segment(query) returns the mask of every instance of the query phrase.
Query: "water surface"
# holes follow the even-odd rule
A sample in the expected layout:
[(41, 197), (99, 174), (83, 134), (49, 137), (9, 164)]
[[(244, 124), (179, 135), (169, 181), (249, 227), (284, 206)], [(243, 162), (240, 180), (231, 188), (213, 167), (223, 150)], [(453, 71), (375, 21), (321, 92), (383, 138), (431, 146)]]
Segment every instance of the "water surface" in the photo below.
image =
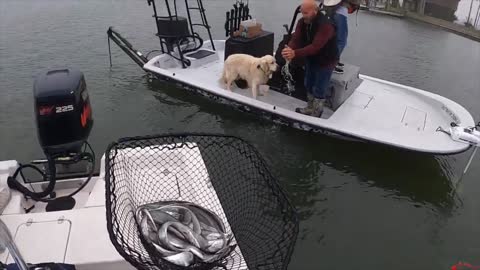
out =
[[(378, 145), (344, 141), (280, 126), (231, 109), (158, 82), (149, 83), (142, 70), (117, 48), (113, 48), (113, 68), (109, 68), (106, 29), (112, 24), (143, 52), (158, 48), (151, 12), (145, 1), (123, 0), (114, 1), (2, 0), (0, 4), (0, 121), (0, 160), (15, 159), (25, 162), (42, 156), (37, 140), (33, 114), (32, 84), (35, 74), (43, 69), (67, 66), (77, 67), (85, 73), (92, 102), (95, 124), (90, 139), (97, 153), (102, 153), (109, 143), (121, 137), (170, 132), (213, 132), (241, 136), (257, 147), (299, 211), (301, 220), (299, 237), (289, 269), (432, 269), (445, 269), (461, 260), (480, 265), (480, 158), (476, 157), (458, 192), (452, 191), (468, 158), (468, 153), (447, 157), (437, 157), (401, 151)], [(478, 120), (480, 116), (480, 44), (428, 25), (360, 12), (357, 23), (355, 16), (350, 17), (350, 37), (343, 61), (361, 66), (361, 73), (438, 93), (463, 105)], [(283, 33), (282, 24), (290, 22), (296, 2), (283, 0), (252, 1), (252, 12), (264, 23), (264, 28), (275, 32), (277, 42)], [(224, 38), (223, 25), (225, 11), (232, 5), (232, 1), (206, 0), (205, 4), (215, 38)]]

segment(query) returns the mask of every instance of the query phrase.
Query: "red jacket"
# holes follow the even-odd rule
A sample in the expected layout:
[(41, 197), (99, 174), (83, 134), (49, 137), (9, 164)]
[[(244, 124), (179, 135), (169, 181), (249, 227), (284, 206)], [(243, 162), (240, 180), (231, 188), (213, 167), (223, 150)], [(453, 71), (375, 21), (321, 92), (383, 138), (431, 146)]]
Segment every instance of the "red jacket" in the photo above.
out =
[[(288, 45), (291, 49), (295, 50), (295, 57), (304, 58), (317, 57), (321, 51), (327, 44), (332, 38), (335, 38), (335, 29), (333, 25), (329, 23), (319, 25), (314, 37), (311, 43), (303, 47), (302, 46), (302, 41), (307, 33), (303, 33), (306, 25), (303, 18), (297, 22), (296, 29)], [(339, 60), (333, 59), (321, 64), (321, 68), (322, 67), (334, 68)]]

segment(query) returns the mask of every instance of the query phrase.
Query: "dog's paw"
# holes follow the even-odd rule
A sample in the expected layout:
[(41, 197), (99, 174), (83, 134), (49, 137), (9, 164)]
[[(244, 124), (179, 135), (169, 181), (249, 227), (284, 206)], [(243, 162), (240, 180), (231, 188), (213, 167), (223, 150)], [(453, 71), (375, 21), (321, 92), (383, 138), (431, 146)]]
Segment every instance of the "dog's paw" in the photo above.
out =
[(260, 95), (265, 96), (266, 96), (269, 90), (269, 86), (267, 85), (263, 85), (259, 87), (259, 91)]

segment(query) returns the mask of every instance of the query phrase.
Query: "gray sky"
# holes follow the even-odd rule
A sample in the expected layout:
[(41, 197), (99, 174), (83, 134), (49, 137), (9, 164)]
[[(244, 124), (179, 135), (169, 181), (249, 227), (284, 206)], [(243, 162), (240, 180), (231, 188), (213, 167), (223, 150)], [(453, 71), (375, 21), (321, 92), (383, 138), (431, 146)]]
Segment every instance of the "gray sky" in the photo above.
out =
[[(460, 2), (457, 10), (456, 15), (458, 18), (459, 22), (466, 22), (468, 15), (469, 10), (470, 8), (471, 0), (461, 0)], [(475, 18), (476, 13), (478, 9), (478, 4), (479, 6), (480, 2), (479, 0), (472, 0), (474, 1), (473, 4), (472, 15), (470, 15), (474, 18), (470, 20), (474, 20)]]

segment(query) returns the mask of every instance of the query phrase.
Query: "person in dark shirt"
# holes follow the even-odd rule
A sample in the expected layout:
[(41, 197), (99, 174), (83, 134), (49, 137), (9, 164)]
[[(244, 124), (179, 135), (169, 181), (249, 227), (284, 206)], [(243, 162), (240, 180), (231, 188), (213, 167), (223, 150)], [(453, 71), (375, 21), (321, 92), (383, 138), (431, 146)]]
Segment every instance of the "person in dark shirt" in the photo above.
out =
[(288, 62), (295, 58), (305, 58), (305, 76), (304, 83), (307, 90), (307, 107), (303, 108), (297, 108), (296, 112), (316, 117), (320, 117), (323, 111), (326, 91), (329, 86), (331, 77), (338, 61), (338, 50), (336, 42), (336, 36), (334, 24), (327, 16), (320, 12), (319, 7), (314, 0), (303, 0), (301, 7), (302, 17), (298, 22), (294, 33), (289, 43), (282, 51), (282, 55)]

